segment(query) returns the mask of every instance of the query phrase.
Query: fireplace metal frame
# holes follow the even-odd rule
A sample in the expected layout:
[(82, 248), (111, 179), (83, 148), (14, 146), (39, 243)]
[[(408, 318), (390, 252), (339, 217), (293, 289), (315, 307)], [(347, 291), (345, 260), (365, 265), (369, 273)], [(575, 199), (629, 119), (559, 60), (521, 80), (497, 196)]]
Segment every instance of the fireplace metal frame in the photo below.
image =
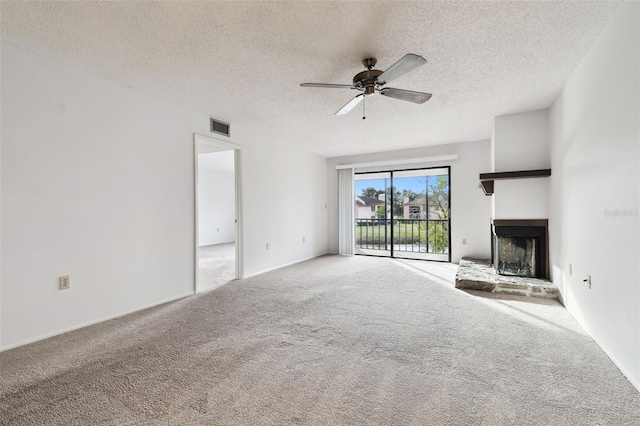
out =
[(498, 237), (523, 237), (536, 238), (538, 241), (538, 248), (536, 251), (536, 272), (537, 278), (550, 279), (549, 256), (548, 219), (491, 219), (491, 264), (496, 265), (496, 242)]

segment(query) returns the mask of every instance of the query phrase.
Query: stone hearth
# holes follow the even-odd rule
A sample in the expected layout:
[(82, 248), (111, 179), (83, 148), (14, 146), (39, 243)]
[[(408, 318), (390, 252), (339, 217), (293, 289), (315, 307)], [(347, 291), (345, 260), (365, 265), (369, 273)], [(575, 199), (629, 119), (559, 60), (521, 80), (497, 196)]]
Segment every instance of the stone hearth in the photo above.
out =
[(558, 289), (552, 282), (542, 279), (500, 275), (496, 273), (490, 260), (486, 260), (467, 258), (461, 258), (458, 269), (455, 282), (455, 287), (461, 289), (476, 290), (497, 293), (537, 297), (554, 299), (558, 299)]

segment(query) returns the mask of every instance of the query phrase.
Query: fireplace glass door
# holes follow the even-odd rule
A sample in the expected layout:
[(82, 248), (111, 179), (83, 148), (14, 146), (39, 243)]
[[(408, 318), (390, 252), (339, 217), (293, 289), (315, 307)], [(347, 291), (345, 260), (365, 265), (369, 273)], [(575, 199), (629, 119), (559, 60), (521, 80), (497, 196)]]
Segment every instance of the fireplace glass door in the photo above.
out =
[(537, 242), (535, 238), (519, 237), (498, 237), (497, 262), (498, 274), (526, 277), (536, 277), (536, 256)]

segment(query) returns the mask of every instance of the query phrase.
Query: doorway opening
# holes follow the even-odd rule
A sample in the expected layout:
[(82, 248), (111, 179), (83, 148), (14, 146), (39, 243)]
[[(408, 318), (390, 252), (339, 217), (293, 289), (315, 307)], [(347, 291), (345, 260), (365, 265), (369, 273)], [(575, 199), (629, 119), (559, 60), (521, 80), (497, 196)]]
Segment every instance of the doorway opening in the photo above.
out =
[(450, 220), (450, 167), (416, 169), (358, 173), (354, 175), (355, 192), (355, 254), (423, 260), (451, 261), (450, 238), (451, 233)]
[(195, 256), (196, 260), (195, 291), (200, 292), (214, 289), (242, 276), (241, 265), (241, 237), (238, 206), (241, 205), (239, 174), (239, 147), (233, 144), (196, 134), (195, 142), (196, 178), (195, 198), (196, 202), (196, 239)]

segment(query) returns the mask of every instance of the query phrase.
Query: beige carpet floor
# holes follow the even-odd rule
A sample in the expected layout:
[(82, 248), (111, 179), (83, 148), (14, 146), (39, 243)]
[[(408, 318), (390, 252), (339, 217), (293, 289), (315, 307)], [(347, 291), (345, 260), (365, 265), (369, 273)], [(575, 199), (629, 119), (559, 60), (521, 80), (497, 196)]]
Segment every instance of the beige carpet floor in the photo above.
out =
[(198, 272), (198, 292), (207, 291), (214, 289), (229, 282), (235, 278), (235, 242), (218, 244), (199, 247), (198, 252), (199, 261)]
[(640, 395), (557, 301), (527, 299), (454, 290), (451, 265), (364, 257), (326, 256), (230, 284), (181, 300), (1, 353), (0, 423), (4, 425), (282, 425), (287, 424), (352, 425), (640, 425)]

